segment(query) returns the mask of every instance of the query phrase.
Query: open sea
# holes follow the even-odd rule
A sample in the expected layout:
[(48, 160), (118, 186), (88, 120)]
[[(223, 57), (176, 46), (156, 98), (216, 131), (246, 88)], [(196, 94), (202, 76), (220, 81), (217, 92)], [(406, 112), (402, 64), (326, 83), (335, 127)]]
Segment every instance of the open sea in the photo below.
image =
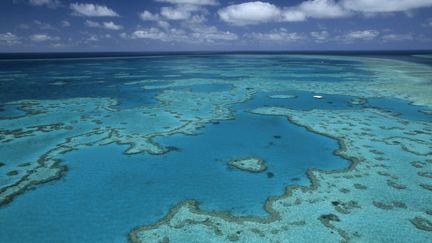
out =
[[(371, 242), (365, 230), (355, 228), (359, 216), (370, 225), (379, 225), (376, 215), (400, 220), (392, 227), (373, 233), (377, 242), (389, 240), (393, 229), (400, 229), (408, 237), (403, 241), (423, 242), (432, 241), (432, 102), (432, 68), (432, 52), (313, 52), (307, 53), (241, 52), (237, 53), (98, 53), (0, 54), (0, 242), (124, 242), (130, 241), (157, 242), (164, 237), (158, 234), (156, 238), (134, 237), (140, 226), (158, 227), (169, 222), (166, 216), (182, 203), (193, 200), (201, 212), (214, 217), (231, 218), (224, 223), (229, 225), (237, 220), (265, 221), (277, 215), (282, 223), (286, 211), (304, 220), (311, 233), (317, 227), (324, 231), (345, 232), (353, 242)], [(295, 203), (269, 208), (270, 201), (275, 205), (279, 197), (290, 197), (290, 188), (307, 188), (292, 197), (301, 199), (300, 207), (308, 201), (300, 195), (311, 196), (324, 206), (296, 209)], [(352, 192), (355, 185), (367, 185), (368, 193), (350, 196), (340, 188), (348, 188)], [(174, 242), (187, 241), (172, 238), (182, 233), (167, 233), (182, 228), (171, 223), (163, 232)], [(253, 171), (246, 162), (255, 157), (266, 167), (260, 171)], [(240, 242), (266, 242), (257, 234), (256, 238), (245, 238)], [(323, 234), (322, 242), (334, 242), (340, 240)], [(245, 160), (246, 166), (233, 166), (232, 161)], [(349, 201), (358, 201), (358, 206), (340, 206)], [(427, 94), (415, 98), (415, 87)], [(335, 215), (339, 221), (325, 218), (318, 218), (322, 215)], [(296, 230), (286, 242), (296, 242)], [(361, 141), (367, 141), (363, 148), (355, 143)], [(324, 185), (338, 190), (321, 190)], [(409, 163), (420, 162), (418, 169)], [(330, 181), (326, 175), (336, 175)], [(404, 203), (399, 209), (395, 202)]]

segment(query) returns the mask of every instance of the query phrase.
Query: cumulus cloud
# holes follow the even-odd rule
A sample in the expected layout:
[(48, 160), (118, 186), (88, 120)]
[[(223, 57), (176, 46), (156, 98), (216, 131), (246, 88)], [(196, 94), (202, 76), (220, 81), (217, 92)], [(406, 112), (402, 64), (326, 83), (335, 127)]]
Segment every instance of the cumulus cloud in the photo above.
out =
[(299, 33), (295, 32), (288, 32), (288, 30), (284, 28), (279, 28), (281, 29), (276, 29), (269, 32), (263, 33), (250, 33), (245, 35), (245, 37), (250, 38), (261, 41), (286, 42), (295, 42), (306, 39), (307, 38), (303, 35)]
[(349, 16), (356, 13), (362, 13), (368, 16), (372, 16), (377, 13), (386, 13), (403, 11), (407, 13), (411, 10), (426, 7), (432, 7), (432, 0), (388, 0), (384, 1), (368, 0), (306, 0), (295, 6), (279, 6), (266, 2), (259, 1), (247, 2), (239, 4), (234, 4), (221, 9), (218, 12), (219, 17), (224, 21), (228, 23), (241, 26), (255, 24), (270, 22), (285, 22), (304, 21), (310, 18), (340, 18)]
[(203, 16), (208, 14), (207, 6), (216, 5), (220, 4), (214, 0), (154, 0), (156, 1), (171, 4), (170, 6), (165, 6), (161, 8), (159, 13), (153, 13), (147, 10), (143, 11), (140, 15), (140, 18), (145, 21), (156, 21), (160, 27), (167, 27), (167, 21), (185, 21), (189, 23), (194, 23), (203, 22), (207, 19)]
[(378, 13), (379, 12), (392, 12), (407, 11), (419, 8), (428, 7), (432, 6), (432, 0), (387, 0), (383, 1), (369, 0), (342, 0), (341, 4), (344, 8), (355, 11), (360, 12)]
[(156, 22), (159, 27), (166, 29), (170, 27), (170, 24), (168, 22), (161, 20), (159, 20)]
[(297, 9), (287, 9), (281, 12), (281, 16), (277, 19), (280, 21), (287, 22), (296, 22), (305, 21), (307, 18), (306, 14), (303, 12)]
[(190, 24), (199, 24), (203, 23), (207, 20), (205, 16), (201, 15), (194, 15), (186, 21)]
[(86, 26), (88, 27), (97, 28), (101, 27), (101, 24), (100, 23), (89, 20), (88, 19), (85, 23)]
[(330, 36), (329, 32), (324, 30), (322, 31), (320, 31), (310, 32), (311, 37), (317, 42), (323, 42), (327, 41)]
[(341, 6), (338, 4), (333, 0), (313, 0), (309, 1), (301, 2), (300, 6), (293, 8), (303, 13), (308, 17), (317, 18), (334, 18), (343, 17), (349, 15), (350, 13)]
[(50, 8), (56, 8), (60, 6), (61, 6), (61, 2), (58, 0), (29, 0), (29, 4), (35, 6), (46, 6)]
[(60, 40), (60, 38), (55, 36), (51, 36), (46, 34), (35, 34), (30, 36), (30, 40), (31, 40), (35, 42), (39, 42), (52, 41), (56, 41)]
[(165, 29), (170, 27), (170, 24), (166, 21), (162, 20), (161, 16), (158, 14), (154, 14), (146, 10), (139, 14), (141, 20), (146, 21), (152, 21), (156, 23), (157, 23), (158, 26)]
[(123, 29), (123, 26), (122, 25), (118, 25), (111, 21), (109, 22), (104, 22), (103, 24), (104, 28), (112, 30), (119, 30)]
[(353, 31), (345, 35), (343, 39), (347, 41), (362, 40), (366, 41), (375, 39), (379, 34), (379, 32), (375, 30), (362, 30), (360, 31)]
[(21, 43), (19, 39), (15, 34), (8, 32), (4, 33), (0, 33), (0, 44), (9, 45), (13, 45)]
[(171, 39), (171, 35), (170, 37), (169, 33), (163, 31), (157, 28), (151, 27), (151, 28), (134, 31), (130, 37), (130, 38), (135, 39), (150, 39), (164, 41), (164, 42), (172, 40)]
[(174, 7), (162, 7), (161, 10), (161, 16), (169, 20), (185, 20), (190, 19), (193, 13), (193, 12), (204, 11), (206, 10), (196, 5), (177, 5)]
[(77, 3), (72, 3), (71, 5), (70, 3), (70, 8), (73, 12), (72, 15), (91, 17), (118, 17), (119, 15), (118, 13), (104, 5), (91, 4)]
[(87, 27), (96, 28), (103, 28), (111, 30), (119, 30), (123, 29), (123, 27), (122, 25), (118, 25), (111, 21), (107, 22), (103, 22), (101, 23), (89, 20), (88, 19), (85, 23), (85, 24)]
[(219, 31), (216, 27), (212, 26), (200, 26), (192, 28), (192, 31), (191, 36), (196, 40), (200, 40), (198, 41), (213, 43), (217, 41), (233, 41), (238, 39), (238, 35), (234, 33), (227, 31)]
[(239, 25), (246, 25), (262, 23), (274, 21), (278, 19), (281, 14), (281, 10), (276, 6), (266, 2), (256, 1), (254, 2), (248, 2), (239, 4), (231, 5), (218, 11), (219, 17), (224, 21), (232, 24)]
[(237, 40), (239, 39), (238, 35), (234, 33), (227, 31), (220, 31), (217, 27), (213, 26), (197, 25), (189, 26), (184, 29), (172, 28), (168, 28), (164, 29), (153, 27), (141, 29), (135, 31), (131, 34), (123, 33), (120, 34), (121, 37), (127, 39), (144, 39), (161, 41), (166, 42), (198, 43), (210, 43), (217, 44)]
[(218, 11), (219, 17), (224, 21), (236, 25), (246, 25), (270, 22), (288, 22), (303, 21), (309, 18), (337, 18), (346, 16), (350, 14), (350, 12), (344, 9), (333, 0), (310, 0), (301, 3), (296, 6), (282, 8), (267, 2), (257, 1), (231, 5)]
[(154, 14), (149, 11), (146, 10), (144, 11), (139, 15), (142, 20), (147, 21), (157, 21), (161, 18), (160, 17), (158, 14)]
[(161, 10), (161, 15), (170, 20), (183, 20), (187, 19), (191, 16), (191, 12), (186, 10), (187, 9), (168, 7), (163, 7)]
[(409, 33), (405, 34), (387, 34), (382, 36), (381, 38), (384, 42), (395, 41), (406, 41), (413, 40), (414, 38), (413, 34)]

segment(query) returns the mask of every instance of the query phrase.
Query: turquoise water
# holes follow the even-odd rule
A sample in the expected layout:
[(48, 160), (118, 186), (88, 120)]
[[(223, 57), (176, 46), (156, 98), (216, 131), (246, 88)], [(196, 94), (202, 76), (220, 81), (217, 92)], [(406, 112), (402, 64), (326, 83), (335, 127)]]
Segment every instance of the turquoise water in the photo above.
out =
[[(140, 155), (126, 156), (122, 155), (122, 147), (113, 145), (86, 149), (66, 155), (65, 162), (71, 169), (61, 181), (51, 183), (26, 194), (0, 211), (0, 218), (7, 218), (9, 222), (2, 227), (2, 231), (8, 233), (3, 240), (12, 241), (19, 239), (57, 242), (66, 239), (73, 241), (99, 242), (114, 239), (119, 240), (126, 235), (131, 228), (142, 223), (152, 223), (164, 216), (169, 209), (179, 202), (188, 199), (194, 199), (199, 201), (203, 209), (215, 211), (227, 211), (237, 215), (249, 215), (266, 216), (263, 206), (268, 196), (282, 194), (284, 187), (294, 184), (310, 185), (304, 173), (308, 168), (335, 169), (350, 163), (331, 154), (337, 145), (334, 140), (308, 132), (304, 129), (290, 124), (283, 118), (263, 117), (242, 112), (235, 120), (210, 125), (202, 130), (195, 136), (179, 135), (157, 139), (164, 145), (177, 147), (177, 149), (163, 156)], [(270, 179), (266, 173), (248, 173), (229, 167), (227, 163), (231, 159), (254, 156), (266, 159), (268, 171), (274, 174)]]
[[(97, 129), (116, 129), (129, 132), (132, 145), (141, 128), (157, 126), (152, 121), (133, 120), (129, 115), (111, 118), (124, 111), (128, 114), (160, 114), (166, 112), (180, 116), (175, 122), (200, 121), (192, 133), (178, 132), (163, 134), (151, 133), (153, 141), (170, 152), (159, 154), (152, 154), (145, 151), (131, 155), (124, 154), (129, 145), (121, 145), (114, 141), (108, 145), (93, 145), (60, 155), (59, 159), (69, 168), (61, 178), (31, 188), (36, 189), (21, 193), (11, 202), (0, 207), (0, 242), (126, 242), (129, 231), (138, 225), (154, 223), (164, 217), (171, 208), (184, 200), (191, 199), (198, 201), (201, 209), (217, 212), (227, 212), (236, 216), (251, 216), (264, 217), (268, 215), (263, 206), (268, 197), (282, 195), (286, 187), (292, 185), (311, 185), (305, 171), (312, 168), (329, 171), (347, 168), (351, 162), (334, 154), (339, 147), (336, 139), (315, 133), (289, 122), (286, 117), (257, 115), (247, 112), (257, 107), (275, 106), (305, 111), (312, 110), (347, 110), (358, 111), (371, 107), (390, 111), (401, 118), (431, 122), (432, 117), (421, 111), (427, 107), (411, 105), (408, 101), (386, 98), (370, 98), (314, 92), (292, 88), (280, 90), (277, 82), (321, 82), (327, 85), (339, 85), (345, 82), (358, 82), (361, 86), (373, 77), (362, 62), (341, 58), (258, 55), (163, 56), (123, 59), (0, 61), (0, 120), (6, 123), (18, 119), (25, 124), (38, 124), (45, 119), (71, 126), (70, 137)], [(82, 125), (87, 120), (77, 117), (73, 122), (48, 110), (57, 108), (45, 100), (65, 101), (65, 107), (72, 106), (66, 100), (78, 97), (111, 98), (119, 103), (104, 108), (98, 113), (81, 113), (85, 115), (103, 117), (103, 121)], [(267, 170), (260, 173), (252, 173), (228, 166), (228, 161), (245, 157), (257, 157), (265, 160)], [(11, 142), (46, 144), (42, 136), (58, 131), (30, 132), (30, 137), (19, 135), (7, 141), (6, 136), (22, 131), (0, 126), (3, 143)], [(12, 160), (13, 145), (0, 158), (6, 166), (0, 167), (0, 177), (11, 178), (6, 173), (17, 163), (10, 161), (33, 162), (25, 155)], [(27, 104), (21, 100), (39, 100), (47, 115), (32, 115)], [(275, 84), (274, 90), (260, 90), (260, 82)], [(225, 109), (230, 118), (212, 114), (218, 109)], [(59, 140), (51, 143), (59, 145), (68, 138), (67, 128)], [(236, 91), (244, 95), (240, 98), (233, 98), (230, 92)], [(292, 95), (292, 98), (270, 98), (274, 95)], [(41, 150), (31, 152), (41, 156), (47, 151)], [(192, 111), (186, 109), (194, 104), (199, 107)], [(169, 118), (160, 118), (156, 122), (164, 123)], [(313, 95), (322, 95), (324, 99), (315, 99)], [(90, 102), (82, 105), (92, 107), (96, 104)], [(360, 98), (365, 99), (363, 103), (353, 102)], [(32, 126), (25, 125), (22, 130)]]

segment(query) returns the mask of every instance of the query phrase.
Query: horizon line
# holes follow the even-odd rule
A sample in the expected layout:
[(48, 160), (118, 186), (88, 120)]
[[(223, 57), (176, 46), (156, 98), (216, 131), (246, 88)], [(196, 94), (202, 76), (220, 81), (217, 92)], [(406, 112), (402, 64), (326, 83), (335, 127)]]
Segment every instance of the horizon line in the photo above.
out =
[(45, 59), (77, 59), (100, 58), (120, 58), (124, 57), (137, 58), (144, 56), (161, 55), (188, 55), (225, 54), (271, 54), (275, 55), (282, 54), (300, 54), (311, 55), (316, 54), (339, 55), (371, 55), (376, 54), (397, 55), (402, 53), (407, 54), (425, 54), (432, 53), (432, 49), (423, 49), (375, 50), (372, 49), (368, 50), (249, 50), (227, 51), (220, 50), (220, 51), (213, 50), (205, 51), (89, 51), (49, 52), (0, 52), (0, 60), (5, 61), (10, 60)]

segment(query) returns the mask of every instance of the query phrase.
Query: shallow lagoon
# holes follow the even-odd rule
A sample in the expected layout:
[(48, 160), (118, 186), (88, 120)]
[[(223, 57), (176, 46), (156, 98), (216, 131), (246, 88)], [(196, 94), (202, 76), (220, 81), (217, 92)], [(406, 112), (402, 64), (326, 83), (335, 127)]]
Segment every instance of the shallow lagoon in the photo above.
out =
[[(347, 167), (350, 162), (334, 155), (337, 144), (335, 140), (309, 132), (304, 128), (289, 124), (285, 118), (260, 116), (239, 110), (233, 120), (212, 123), (201, 129), (198, 134), (193, 136), (177, 135), (155, 139), (160, 145), (176, 148), (166, 155), (122, 155), (123, 147), (112, 145), (85, 149), (67, 154), (64, 159), (69, 168), (67, 175), (61, 181), (52, 183), (24, 195), (13, 203), (0, 211), (0, 217), (12, 219), (3, 229), (8, 232), (7, 241), (22, 239), (26, 236), (27, 240), (72, 241), (104, 241), (108, 242), (116, 238), (121, 239), (135, 226), (144, 223), (152, 223), (164, 216), (169, 209), (179, 202), (190, 198), (199, 201), (203, 209), (213, 211), (226, 211), (239, 216), (267, 216), (263, 206), (268, 197), (281, 195), (285, 187), (293, 184), (310, 185), (305, 173), (310, 167), (329, 170)], [(229, 160), (251, 156), (265, 159), (268, 169), (262, 173), (251, 173), (232, 168), (228, 164)], [(261, 104), (247, 102), (233, 108), (251, 107)], [(48, 230), (54, 227), (60, 229), (54, 233)], [(270, 178), (266, 172), (273, 173)], [(86, 212), (79, 215), (75, 212)]]
[[(0, 63), (5, 72), (1, 86), (3, 109), (0, 113), (1, 119), (16, 119), (26, 114), (19, 105), (7, 102), (29, 99), (65, 99), (77, 97), (115, 98), (119, 103), (105, 108), (114, 113), (123, 110), (138, 112), (145, 107), (153, 107), (177, 114), (179, 121), (191, 119), (181, 110), (170, 110), (169, 102), (184, 102), (190, 98), (187, 92), (217, 97), (235, 88), (246, 90), (249, 97), (227, 104), (208, 104), (200, 98), (195, 103), (213, 109), (228, 108), (232, 113), (230, 119), (212, 118), (206, 121), (205, 114), (194, 116), (201, 122), (191, 134), (175, 133), (152, 136), (153, 141), (160, 146), (167, 148), (168, 153), (153, 155), (145, 152), (129, 155), (123, 154), (128, 146), (115, 144), (85, 147), (60, 156), (61, 162), (69, 168), (61, 178), (39, 186), (34, 190), (25, 192), (0, 208), (1, 229), (0, 241), (14, 242), (29, 241), (52, 242), (99, 242), (126, 241), (130, 229), (143, 224), (152, 224), (164, 217), (172, 207), (187, 199), (197, 200), (204, 211), (227, 212), (235, 216), (252, 216), (264, 218), (268, 215), (263, 208), (267, 197), (282, 195), (286, 186), (292, 185), (309, 186), (311, 182), (305, 172), (311, 168), (329, 171), (346, 169), (352, 163), (334, 154), (340, 148), (336, 139), (309, 131), (304, 127), (290, 123), (286, 117), (251, 114), (250, 110), (261, 107), (283, 107), (300, 111), (320, 110), (333, 111), (360, 111), (367, 108), (390, 110), (395, 116), (410, 120), (431, 122), (431, 116), (419, 111), (429, 107), (409, 105), (410, 101), (378, 97), (374, 98), (327, 93), (323, 89), (312, 93), (306, 85), (302, 90), (299, 85), (287, 88), (278, 87), (278, 82), (322, 82), (328, 85), (355, 81), (360, 84), (374, 77), (361, 62), (334, 58), (308, 58), (284, 56), (207, 56), (185, 57), (148, 57), (140, 59), (61, 61), (57, 64), (50, 61), (33, 61)], [(264, 159), (268, 169), (260, 173), (252, 173), (228, 166), (228, 160), (252, 156)], [(0, 170), (4, 178), (14, 165), (8, 165), (8, 159), (15, 151), (4, 151), (0, 161), (7, 163)], [(167, 91), (180, 96), (166, 100), (160, 95)], [(93, 124), (94, 128), (106, 127), (103, 120)], [(270, 98), (275, 95), (290, 95), (290, 98)], [(313, 95), (322, 95), (324, 99), (314, 99)], [(25, 144), (27, 138), (15, 138)], [(117, 129), (128, 129), (126, 123)], [(103, 116), (109, 120), (111, 116), (109, 112)], [(7, 135), (8, 127), (0, 127)], [(20, 119), (34, 119), (29, 115)], [(267, 83), (266, 87), (260, 88), (263, 82)], [(152, 126), (144, 122), (141, 126)], [(45, 144), (42, 139), (36, 143)], [(16, 80), (10, 83), (9, 78)], [(40, 151), (30, 151), (35, 154)]]

